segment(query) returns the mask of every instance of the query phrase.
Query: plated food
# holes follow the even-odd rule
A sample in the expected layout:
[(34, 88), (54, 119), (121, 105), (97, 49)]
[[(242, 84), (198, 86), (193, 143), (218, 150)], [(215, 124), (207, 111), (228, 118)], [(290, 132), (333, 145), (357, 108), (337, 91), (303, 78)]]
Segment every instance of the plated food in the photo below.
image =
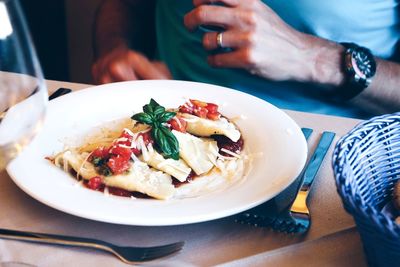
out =
[[(50, 102), (42, 130), (32, 143), (8, 166), (7, 171), (15, 184), (34, 199), (57, 210), (83, 218), (109, 223), (129, 225), (155, 226), (178, 225), (208, 221), (232, 215), (249, 209), (274, 197), (294, 181), (303, 168), (307, 157), (307, 144), (299, 126), (283, 111), (259, 99), (236, 90), (208, 84), (171, 80), (146, 80), (107, 84), (92, 87), (65, 95)], [(212, 179), (212, 173), (218, 174), (218, 171), (212, 171), (207, 176), (197, 177), (191, 182), (175, 188), (175, 194), (168, 200), (107, 196), (106, 192), (90, 190), (83, 184), (84, 178), (80, 182), (45, 158), (49, 156), (54, 156), (67, 149), (88, 146), (102, 140), (109, 144), (120, 135), (124, 128), (132, 128), (131, 115), (141, 111), (143, 105), (155, 96), (155, 100), (166, 107), (180, 107), (188, 97), (218, 104), (218, 110), (240, 131), (244, 144), (241, 154), (245, 169), (243, 176), (234, 177), (227, 182), (221, 178)], [(105, 140), (105, 136), (111, 136), (110, 140)]]
[(68, 147), (61, 152), (49, 158), (54, 164), (75, 177), (81, 184), (90, 189), (100, 191), (109, 194), (131, 197), (148, 197), (163, 200), (174, 198), (192, 197), (217, 188), (221, 188), (221, 184), (228, 185), (243, 179), (248, 158), (244, 150), (244, 142), (240, 131), (234, 123), (220, 113), (218, 105), (197, 100), (188, 100), (177, 108), (166, 109), (151, 98), (149, 104), (143, 106), (143, 112), (135, 114), (130, 119), (122, 119), (117, 125), (100, 127), (97, 132), (78, 146)]

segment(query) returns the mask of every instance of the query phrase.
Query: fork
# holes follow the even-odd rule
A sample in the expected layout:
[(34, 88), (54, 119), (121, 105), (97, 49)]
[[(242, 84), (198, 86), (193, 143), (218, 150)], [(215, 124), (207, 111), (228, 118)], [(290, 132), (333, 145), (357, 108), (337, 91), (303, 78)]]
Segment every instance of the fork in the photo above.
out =
[(0, 238), (19, 240), (51, 244), (84, 247), (98, 249), (112, 253), (125, 263), (132, 264), (156, 259), (175, 253), (182, 249), (184, 242), (178, 242), (165, 245), (149, 247), (137, 247), (119, 246), (103, 241), (95, 239), (60, 235), (41, 233), (29, 232), (5, 229), (0, 229)]
[(270, 212), (267, 215), (268, 208), (263, 206), (264, 204), (241, 215), (236, 219), (238, 222), (250, 224), (263, 227), (270, 227), (276, 231), (290, 233), (299, 233), (301, 234), (307, 232), (311, 223), (310, 213), (307, 206), (307, 200), (312, 184), (322, 162), (334, 138), (335, 133), (329, 132), (324, 132), (303, 174), (303, 182), (295, 199), (291, 201), (289, 206), (281, 211)]

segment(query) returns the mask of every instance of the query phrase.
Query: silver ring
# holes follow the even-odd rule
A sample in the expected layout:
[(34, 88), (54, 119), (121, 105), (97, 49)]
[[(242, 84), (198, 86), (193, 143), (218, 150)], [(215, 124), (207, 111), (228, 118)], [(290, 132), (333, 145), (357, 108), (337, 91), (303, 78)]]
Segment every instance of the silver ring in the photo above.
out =
[(216, 37), (217, 45), (219, 48), (223, 48), (223, 33), (221, 32), (219, 32)]

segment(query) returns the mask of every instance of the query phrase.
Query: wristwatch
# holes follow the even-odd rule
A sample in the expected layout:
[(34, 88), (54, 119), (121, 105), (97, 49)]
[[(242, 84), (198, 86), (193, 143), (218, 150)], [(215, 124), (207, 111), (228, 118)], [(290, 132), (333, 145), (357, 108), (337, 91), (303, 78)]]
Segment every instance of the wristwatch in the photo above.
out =
[(343, 86), (340, 93), (342, 98), (346, 99), (350, 99), (361, 93), (364, 89), (368, 87), (372, 80), (376, 72), (376, 62), (373, 55), (369, 49), (358, 45), (354, 43), (341, 43), (345, 48), (344, 56), (343, 61), (343, 70), (346, 77), (345, 86)]

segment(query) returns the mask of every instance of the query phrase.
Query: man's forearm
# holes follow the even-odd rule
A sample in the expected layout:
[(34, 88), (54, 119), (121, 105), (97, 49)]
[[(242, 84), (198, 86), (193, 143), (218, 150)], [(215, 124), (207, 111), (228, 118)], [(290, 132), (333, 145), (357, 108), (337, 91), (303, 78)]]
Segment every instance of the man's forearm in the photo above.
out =
[(377, 105), (381, 107), (384, 107), (387, 112), (394, 112), (400, 110), (400, 64), (377, 58), (377, 70), (376, 74), (369, 87), (364, 90), (365, 91), (353, 100), (357, 103), (362, 103), (365, 105), (369, 104), (372, 108)]
[[(371, 108), (375, 111), (388, 112), (392, 112), (400, 110), (400, 64), (382, 59), (376, 58), (377, 64), (377, 69), (376, 74), (371, 83), (362, 93), (352, 99), (352, 102), (367, 109)], [(312, 81), (317, 83), (326, 85), (334, 91), (345, 83), (346, 77), (343, 72), (343, 65), (344, 47), (339, 44), (315, 37), (311, 37), (309, 40), (312, 44), (309, 49), (314, 49), (314, 53), (310, 62), (314, 62)]]
[(94, 44), (95, 56), (97, 58), (111, 51), (114, 47), (123, 45), (131, 47), (142, 52), (148, 56), (152, 56), (155, 48), (155, 28), (154, 24), (155, 16), (155, 0), (104, 0), (97, 12), (94, 33)]

